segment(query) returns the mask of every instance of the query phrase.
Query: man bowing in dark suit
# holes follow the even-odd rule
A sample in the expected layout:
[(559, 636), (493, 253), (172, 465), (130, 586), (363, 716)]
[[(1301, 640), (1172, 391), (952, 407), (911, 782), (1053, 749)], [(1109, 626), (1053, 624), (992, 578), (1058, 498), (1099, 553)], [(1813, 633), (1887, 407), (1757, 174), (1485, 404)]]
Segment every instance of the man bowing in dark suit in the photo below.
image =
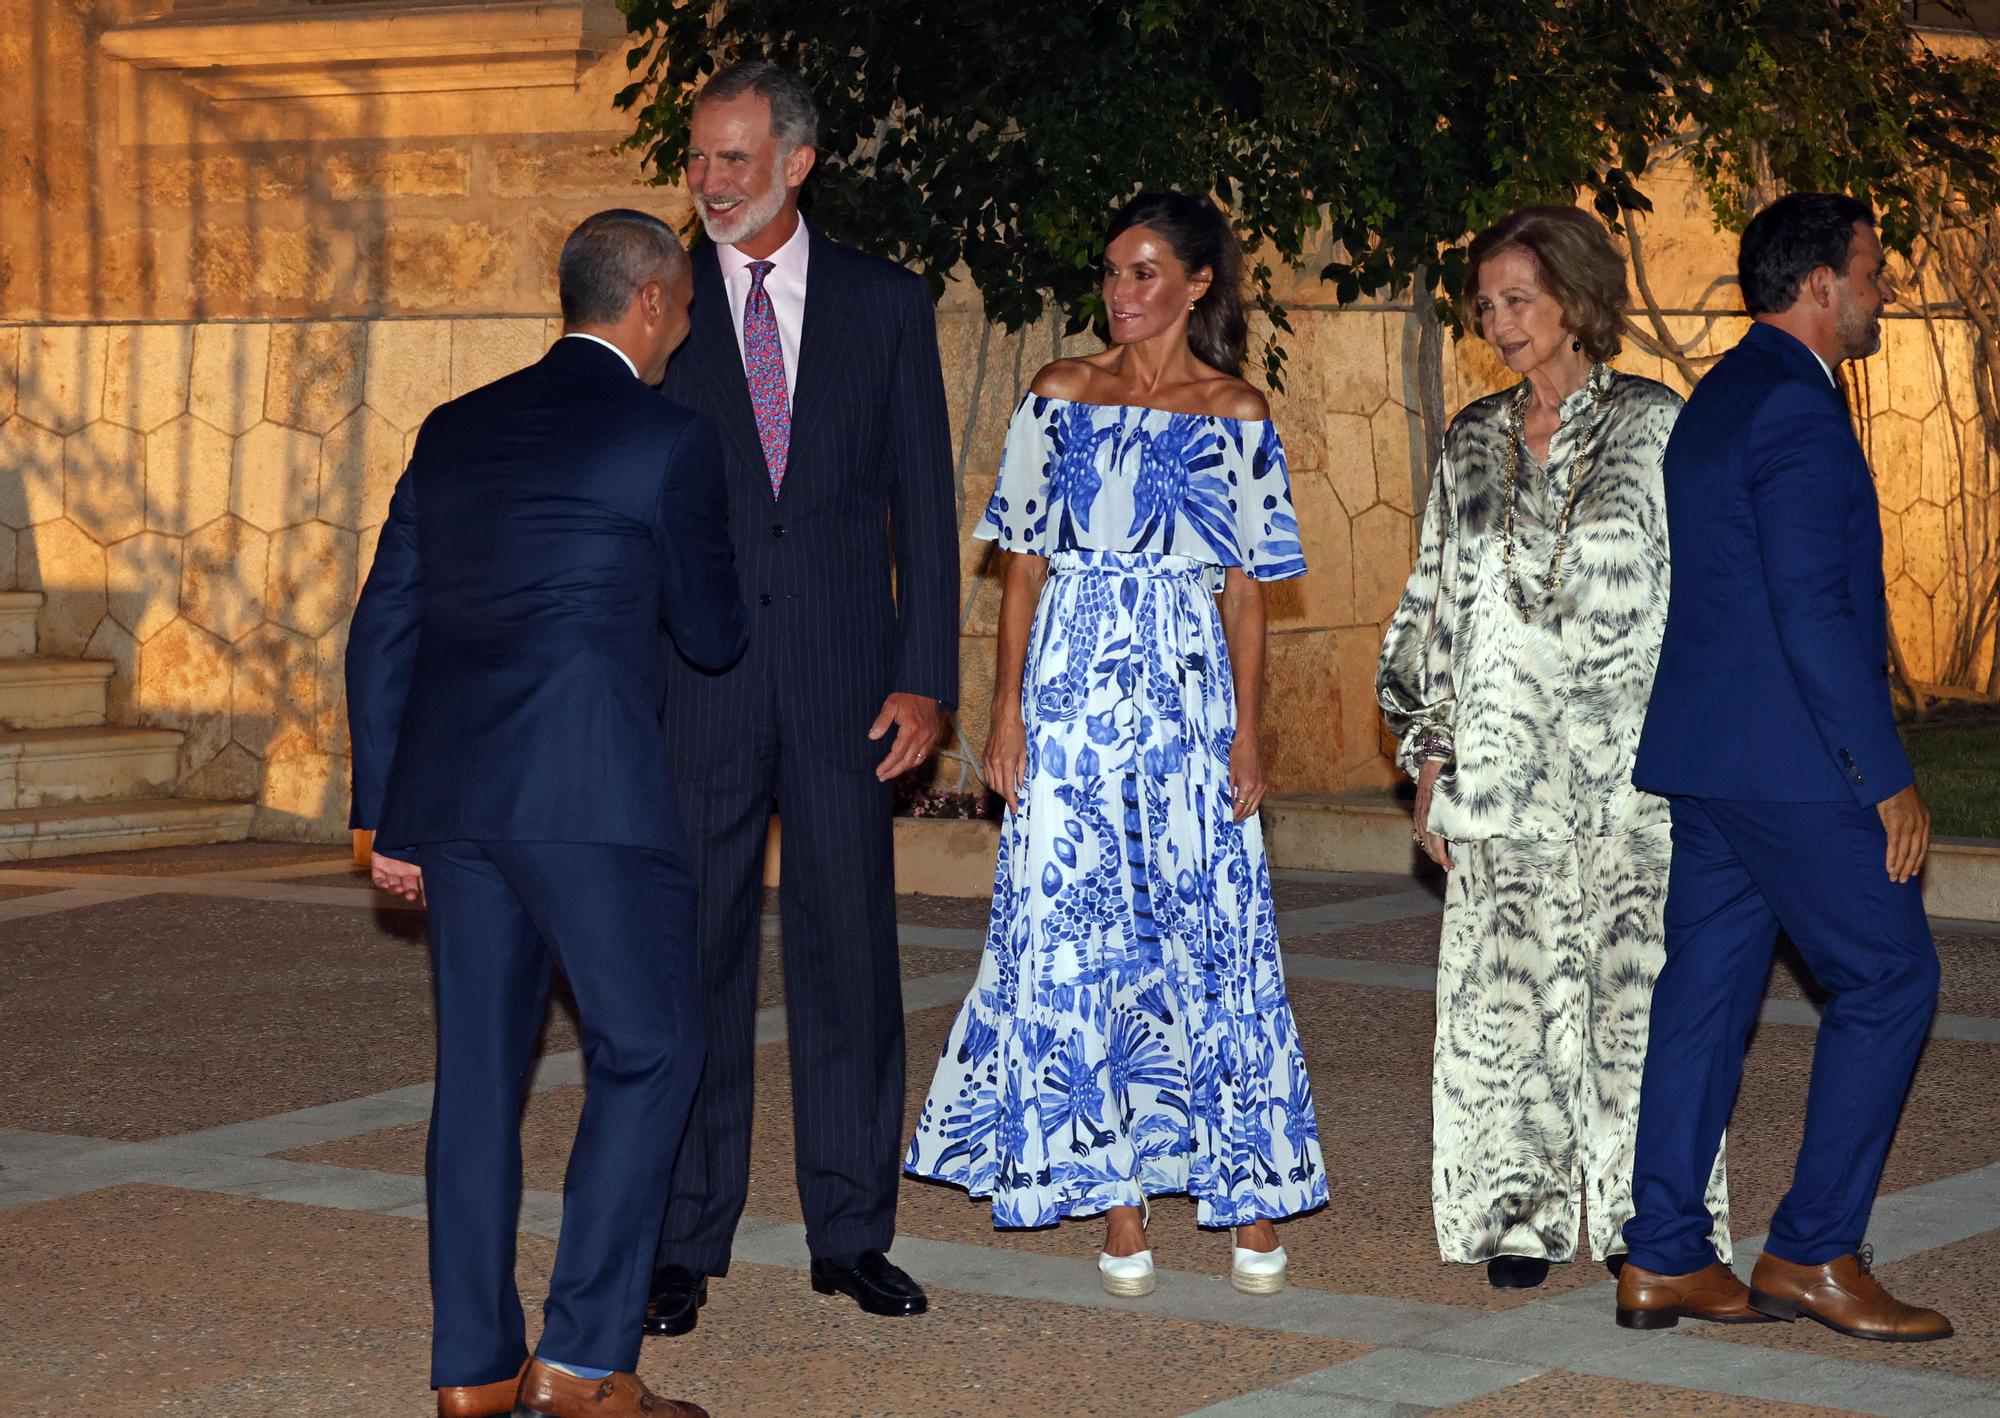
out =
[[(1862, 1240), (1881, 1170), (1936, 1002), (1939, 969), (1917, 884), (1930, 826), (1892, 717), (1877, 493), (1832, 370), (1880, 348), (1880, 310), (1894, 295), (1869, 207), (1847, 196), (1804, 192), (1781, 198), (1754, 217), (1743, 233), (1738, 268), (1751, 329), (1693, 391), (1664, 454), (1673, 586), (1662, 648), (1633, 782), (1670, 798), (1673, 852), (1665, 913), (1666, 962), (1655, 986), (1637, 1132), (1629, 1257), (1620, 1278), (1616, 1319), (1631, 1328), (1671, 1327), (1681, 1316), (1732, 1321), (1809, 1317), (1853, 1338), (1932, 1341), (1953, 1333), (1943, 1315), (1894, 1300), (1871, 1273)], [(1735, 1099), (1780, 926), (1829, 994), (1818, 1031), (1802, 1146), (1747, 1292), (1709, 1248), (1704, 1188)]]
[[(728, 542), (720, 453), (705, 420), (650, 390), (688, 328), (688, 260), (670, 229), (648, 214), (613, 210), (588, 218), (567, 239), (559, 263), (565, 334), (538, 363), (436, 409), (423, 424), (353, 619), (346, 667), (354, 774), (353, 826), (376, 831), (376, 882), (428, 903), (438, 1022), (437, 1076), (426, 1169), (434, 1327), (431, 1379), (441, 1416), (701, 1414), (700, 1408), (653, 1399), (633, 1373), (666, 1180), (702, 1064), (705, 1026), (696, 991), (695, 877), (671, 788), (659, 722), (667, 657), (661, 624), (687, 659), (719, 669), (742, 652), (746, 624)], [(587, 1098), (568, 1166), (562, 1225), (536, 1358), (529, 1362), (515, 1272), (515, 1235), (522, 1183), (519, 1121), (553, 966), (568, 977), (578, 1008)]]
[(930, 293), (917, 274), (828, 240), (801, 222), (798, 193), (815, 161), (817, 111), (799, 77), (753, 62), (715, 74), (695, 101), (686, 179), (709, 240), (694, 252), (693, 337), (667, 371), (665, 393), (709, 415), (722, 439), (735, 550), (750, 615), (750, 646), (739, 665), (719, 676), (682, 663), (671, 667), (666, 716), (672, 763), (695, 852), (710, 1054), (670, 1191), (647, 1330), (664, 1335), (692, 1330), (710, 1278), (727, 1273), (732, 1237), (747, 1197), (763, 859), (773, 799), (782, 821), (781, 909), (797, 1170), (815, 1291), (848, 1293), (869, 1313), (908, 1316), (926, 1308), (922, 1290), (884, 1255), (893, 1238), (903, 1123), (904, 1039), (893, 887), (891, 780), (927, 757), (956, 693), (958, 561), (949, 432)]

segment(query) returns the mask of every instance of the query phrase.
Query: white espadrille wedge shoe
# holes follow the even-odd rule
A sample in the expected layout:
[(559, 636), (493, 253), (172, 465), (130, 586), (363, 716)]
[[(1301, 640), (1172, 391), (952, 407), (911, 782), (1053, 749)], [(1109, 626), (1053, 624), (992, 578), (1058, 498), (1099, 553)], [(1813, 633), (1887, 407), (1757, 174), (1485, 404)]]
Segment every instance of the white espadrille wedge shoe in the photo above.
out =
[[(1136, 1298), (1151, 1294), (1156, 1287), (1157, 1277), (1152, 1252), (1149, 1248), (1127, 1256), (1115, 1257), (1101, 1251), (1098, 1262), (1103, 1289), (1114, 1297)], [(1142, 1229), (1150, 1223), (1150, 1203), (1142, 1200)]]
[(1288, 1259), (1282, 1244), (1267, 1253), (1232, 1245), (1231, 1284), (1237, 1291), (1248, 1294), (1273, 1294), (1283, 1289), (1287, 1282)]

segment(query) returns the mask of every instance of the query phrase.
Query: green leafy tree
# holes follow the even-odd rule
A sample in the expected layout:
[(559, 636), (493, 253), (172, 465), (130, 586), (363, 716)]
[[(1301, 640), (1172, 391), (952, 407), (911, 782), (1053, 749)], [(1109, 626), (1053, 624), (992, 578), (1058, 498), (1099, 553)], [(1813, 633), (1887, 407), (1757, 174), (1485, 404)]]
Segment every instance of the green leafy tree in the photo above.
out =
[(1883, 206), (1890, 243), (1906, 249), (1919, 226), (1917, 192), (1942, 171), (1956, 188), (1994, 189), (1993, 151), (2000, 124), (1990, 66), (1927, 53), (1892, 0), (1453, 0), (1011, 0), (740, 0), (708, 6), (668, 0), (621, 0), (638, 42), (620, 104), (637, 112), (636, 141), (657, 173), (672, 178), (685, 155), (690, 87), (722, 61), (762, 54), (808, 73), (825, 112), (824, 157), (812, 194), (814, 219), (836, 236), (925, 270), (937, 288), (961, 262), (996, 320), (1017, 329), (1055, 302), (1076, 328), (1096, 314), (1094, 265), (1105, 215), (1136, 189), (1169, 186), (1216, 193), (1230, 203), (1244, 237), (1276, 259), (1295, 261), (1324, 234), (1339, 243), (1320, 273), (1341, 302), (1384, 289), (1450, 295), (1463, 279), (1463, 239), (1516, 204), (1594, 190), (1608, 220), (1647, 205), (1638, 181), (1662, 147), (1684, 147), (1728, 220), (1772, 184), (1835, 186), (1869, 193)]

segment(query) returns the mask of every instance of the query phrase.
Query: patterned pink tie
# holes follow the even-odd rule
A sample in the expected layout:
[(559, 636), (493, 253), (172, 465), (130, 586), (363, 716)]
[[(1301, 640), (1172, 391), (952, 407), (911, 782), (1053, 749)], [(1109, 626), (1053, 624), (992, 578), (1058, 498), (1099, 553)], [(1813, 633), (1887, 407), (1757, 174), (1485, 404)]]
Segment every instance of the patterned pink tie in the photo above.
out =
[(763, 282), (775, 263), (755, 260), (747, 265), (752, 279), (743, 310), (743, 343), (748, 386), (774, 498), (778, 497), (787, 466), (790, 429), (790, 418), (783, 352), (772, 302)]

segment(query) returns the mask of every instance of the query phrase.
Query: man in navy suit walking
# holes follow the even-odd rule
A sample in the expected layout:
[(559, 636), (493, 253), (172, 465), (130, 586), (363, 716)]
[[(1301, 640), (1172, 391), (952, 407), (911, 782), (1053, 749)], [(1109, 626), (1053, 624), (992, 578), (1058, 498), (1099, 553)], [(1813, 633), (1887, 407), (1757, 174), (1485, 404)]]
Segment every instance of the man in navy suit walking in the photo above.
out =
[[(1673, 854), (1666, 911), (1666, 963), (1655, 988), (1638, 1126), (1629, 1256), (1619, 1282), (1617, 1320), (1631, 1328), (1669, 1327), (1682, 1318), (1808, 1317), (1858, 1339), (1935, 1340), (1953, 1333), (1943, 1315), (1894, 1300), (1871, 1273), (1862, 1241), (1883, 1163), (1935, 1007), (1939, 972), (1918, 886), (1930, 825), (1891, 715), (1879, 504), (1833, 370), (1880, 348), (1880, 310), (1894, 294), (1869, 206), (1846, 196), (1801, 192), (1773, 202), (1744, 229), (1738, 267), (1751, 330), (1693, 391), (1666, 449), (1665, 474), (1673, 579), (1664, 643), (1634, 772), (1635, 785), (1671, 798)], [(1704, 1188), (1734, 1102), (1779, 928), (1784, 928), (1829, 996), (1818, 1032), (1802, 1149), (1747, 1292), (1708, 1247)]]
[(666, 372), (666, 394), (707, 414), (721, 435), (733, 535), (750, 618), (749, 650), (727, 674), (672, 665), (666, 713), (672, 762), (700, 877), (700, 940), (711, 1052), (670, 1189), (647, 1330), (672, 1335), (692, 1330), (710, 1278), (727, 1273), (733, 1233), (747, 1198), (763, 861), (773, 800), (782, 822), (781, 912), (798, 1183), (816, 1291), (848, 1294), (868, 1313), (908, 1316), (926, 1308), (922, 1290), (884, 1255), (893, 1238), (903, 1136), (904, 1036), (894, 905), (891, 781), (926, 758), (956, 697), (959, 565), (949, 431), (931, 297), (916, 273), (832, 242), (800, 220), (799, 193), (815, 161), (816, 106), (797, 75), (753, 62), (716, 73), (695, 101), (686, 179), (709, 240), (694, 252), (693, 335)]
[[(705, 1030), (697, 989), (694, 871), (672, 795), (660, 720), (668, 654), (660, 627), (689, 661), (719, 669), (742, 653), (746, 623), (728, 539), (720, 450), (705, 420), (649, 389), (688, 329), (688, 261), (670, 228), (644, 213), (612, 210), (587, 219), (567, 239), (559, 264), (565, 334), (538, 363), (436, 409), (423, 424), (353, 618), (347, 663), (356, 827), (375, 830), (377, 883), (427, 902), (437, 1003), (438, 1063), (426, 1169), (434, 1323), (432, 1377), (441, 1416), (701, 1414), (700, 1408), (653, 1399), (633, 1373), (667, 1177), (702, 1065)], [(553, 967), (562, 968), (577, 1001), (587, 1095), (566, 1178), (562, 1226), (540, 1342), (530, 1363), (514, 1273), (521, 1170), (519, 1119)]]

